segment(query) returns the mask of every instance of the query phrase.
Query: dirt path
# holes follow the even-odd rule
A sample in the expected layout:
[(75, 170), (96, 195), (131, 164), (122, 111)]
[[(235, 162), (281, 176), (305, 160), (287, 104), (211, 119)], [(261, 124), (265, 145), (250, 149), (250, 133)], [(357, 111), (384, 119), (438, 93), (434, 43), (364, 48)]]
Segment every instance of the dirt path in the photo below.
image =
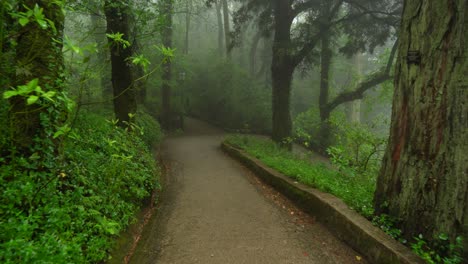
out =
[(222, 264), (235, 263), (266, 263), (270, 264), (277, 263), (365, 263), (356, 259), (357, 253), (336, 239), (322, 226), (300, 212), (282, 196), (261, 183), (240, 165), (225, 155), (219, 148), (223, 135), (221, 131), (201, 122), (188, 119), (186, 125), (188, 130), (182, 135), (167, 139), (163, 147), (165, 159), (169, 162), (169, 172), (166, 189), (160, 210), (147, 226), (131, 262), (136, 264), (155, 263), (162, 264), (191, 263), (218, 263)]

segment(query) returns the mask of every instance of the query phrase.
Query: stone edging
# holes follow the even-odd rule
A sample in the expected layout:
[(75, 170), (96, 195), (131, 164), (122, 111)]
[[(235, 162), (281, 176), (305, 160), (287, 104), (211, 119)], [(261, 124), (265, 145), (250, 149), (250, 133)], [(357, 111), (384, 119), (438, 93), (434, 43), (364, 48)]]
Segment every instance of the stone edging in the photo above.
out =
[(346, 204), (336, 197), (332, 195), (296, 182), (291, 178), (284, 175), (268, 167), (259, 160), (251, 156), (242, 150), (223, 142), (221, 147), (225, 152), (245, 165), (264, 181), (292, 200), (301, 208), (312, 215), (320, 222), (326, 226), (334, 235), (345, 242), (365, 257), (369, 262), (378, 264), (417, 263), (425, 263), (421, 258), (416, 255), (409, 249), (393, 239), (356, 212), (350, 209)]

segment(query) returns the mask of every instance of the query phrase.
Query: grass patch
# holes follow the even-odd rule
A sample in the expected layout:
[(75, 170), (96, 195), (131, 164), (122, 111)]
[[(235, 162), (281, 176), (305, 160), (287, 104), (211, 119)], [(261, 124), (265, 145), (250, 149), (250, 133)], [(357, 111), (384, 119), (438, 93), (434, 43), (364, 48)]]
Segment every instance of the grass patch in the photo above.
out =
[(301, 157), (281, 148), (268, 139), (263, 139), (251, 136), (239, 135), (230, 135), (224, 141), (243, 150), (262, 161), (268, 166), (302, 183), (334, 195), (340, 198), (351, 208), (368, 218), (372, 218), (373, 210), (372, 202), (376, 184), (375, 179), (360, 175), (353, 176), (328, 168), (323, 164), (314, 164), (308, 158)]

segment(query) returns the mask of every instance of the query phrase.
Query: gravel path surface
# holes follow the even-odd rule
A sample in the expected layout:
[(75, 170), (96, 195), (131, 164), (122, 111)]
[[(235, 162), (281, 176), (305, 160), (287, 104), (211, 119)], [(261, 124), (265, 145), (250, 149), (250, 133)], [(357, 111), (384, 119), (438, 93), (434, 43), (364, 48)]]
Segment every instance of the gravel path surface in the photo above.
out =
[(187, 128), (184, 134), (172, 137), (166, 140), (163, 146), (163, 155), (169, 169), (165, 189), (159, 210), (146, 227), (131, 262), (136, 264), (155, 263), (161, 264), (194, 263), (246, 264), (303, 263), (365, 263), (358, 254), (330, 234), (328, 230), (296, 208), (284, 197), (259, 181), (248, 171), (221, 151), (219, 146), (223, 136), (222, 132), (200, 121), (189, 119), (185, 122)]

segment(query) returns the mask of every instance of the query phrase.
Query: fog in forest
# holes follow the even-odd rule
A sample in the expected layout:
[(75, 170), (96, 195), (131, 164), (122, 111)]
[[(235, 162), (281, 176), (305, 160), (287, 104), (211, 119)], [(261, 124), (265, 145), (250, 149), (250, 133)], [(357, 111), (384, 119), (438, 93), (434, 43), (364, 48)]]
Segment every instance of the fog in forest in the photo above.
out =
[[(228, 260), (259, 264), (239, 249), (247, 248), (267, 263), (284, 263), (292, 253), (291, 263), (351, 263), (466, 263), (468, 232), (466, 132), (467, 0), (149, 0), (36, 1), (6, 0), (0, 3), (0, 126), (0, 214), (0, 263), (103, 263), (123, 259), (128, 263), (146, 263), (150, 258), (166, 263), (177, 263), (178, 251), (183, 252), (182, 263), (224, 263)], [(314, 190), (336, 198), (316, 198), (327, 208), (346, 208), (329, 215), (312, 198)], [(285, 245), (266, 244), (265, 233), (279, 238)], [(212, 250), (189, 239), (213, 240)], [(259, 180), (232, 164), (243, 163)], [(231, 230), (238, 230), (231, 242), (225, 240)], [(234, 251), (223, 254), (212, 253), (225, 250), (228, 246)], [(348, 231), (332, 226), (352, 226)], [(321, 226), (315, 231), (315, 219)]]

